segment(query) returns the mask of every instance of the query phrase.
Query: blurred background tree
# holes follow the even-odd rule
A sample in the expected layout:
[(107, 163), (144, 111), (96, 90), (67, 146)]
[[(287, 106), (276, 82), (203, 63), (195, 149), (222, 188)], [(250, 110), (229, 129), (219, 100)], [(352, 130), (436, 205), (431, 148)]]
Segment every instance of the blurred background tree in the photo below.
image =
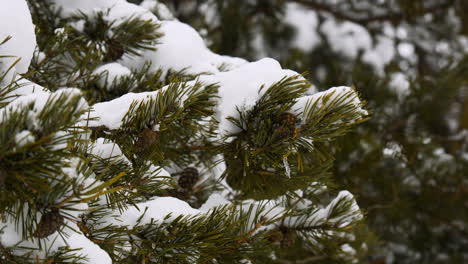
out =
[[(335, 165), (333, 179), (338, 186), (346, 188), (358, 196), (358, 204), (367, 211), (368, 225), (375, 230), (381, 242), (372, 257), (367, 260), (371, 263), (466, 263), (468, 259), (467, 247), (468, 243), (468, 164), (467, 141), (468, 117), (467, 83), (468, 79), (468, 2), (464, 0), (271, 0), (243, 0), (233, 1), (211, 0), (160, 0), (169, 7), (176, 18), (195, 27), (202, 35), (210, 48), (217, 53), (247, 58), (253, 60), (268, 56), (279, 60), (284, 67), (307, 73), (308, 79), (320, 90), (341, 84), (354, 85), (368, 104), (373, 113), (371, 120), (341, 139), (335, 150), (338, 161)], [(155, 1), (132, 1), (147, 5)], [(159, 11), (154, 4), (154, 13)]]

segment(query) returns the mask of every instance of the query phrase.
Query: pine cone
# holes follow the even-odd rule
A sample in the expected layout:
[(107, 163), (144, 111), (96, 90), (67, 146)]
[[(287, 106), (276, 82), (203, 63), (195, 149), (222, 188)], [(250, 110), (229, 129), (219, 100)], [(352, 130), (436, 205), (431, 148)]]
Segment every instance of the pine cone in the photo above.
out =
[(291, 247), (296, 241), (297, 235), (295, 231), (291, 229), (285, 229), (281, 232), (283, 233), (283, 238), (280, 243), (280, 247), (284, 249), (287, 248)]
[(295, 136), (294, 135), (295, 130), (292, 130), (286, 126), (280, 126), (274, 130), (274, 140), (276, 141), (281, 140)]
[(274, 132), (275, 134), (274, 140), (282, 140), (287, 138), (291, 138), (295, 137), (296, 133), (296, 125), (297, 119), (295, 115), (291, 113), (285, 112), (284, 112), (280, 115), (279, 120), (280, 121), (276, 124)]
[(190, 190), (195, 184), (198, 180), (199, 176), (198, 170), (197, 169), (192, 167), (187, 167), (189, 168), (185, 168), (180, 174), (180, 177), (178, 181), (179, 186), (184, 189)]
[(154, 144), (155, 144), (159, 137), (159, 133), (149, 128), (145, 128), (141, 133), (136, 143), (135, 144), (135, 152), (141, 152)]
[(40, 238), (44, 238), (49, 236), (57, 231), (62, 226), (64, 222), (64, 218), (60, 215), (59, 210), (58, 208), (52, 208), (52, 210), (42, 215), (38, 226), (36, 230), (33, 235), (35, 237)]
[(268, 240), (273, 243), (281, 242), (282, 241), (284, 236), (283, 237), (283, 232), (279, 229), (273, 229), (275, 230), (271, 230), (268, 234)]
[(297, 118), (294, 114), (286, 112), (283, 112), (280, 116), (280, 122), (281, 126), (285, 126), (289, 128), (290, 130), (294, 130), (296, 127)]

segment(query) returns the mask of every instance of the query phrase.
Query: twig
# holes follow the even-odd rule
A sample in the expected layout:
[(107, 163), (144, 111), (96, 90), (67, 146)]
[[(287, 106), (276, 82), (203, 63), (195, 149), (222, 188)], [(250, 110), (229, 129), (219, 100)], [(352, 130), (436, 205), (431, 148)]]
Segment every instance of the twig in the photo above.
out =
[(260, 219), (260, 221), (256, 224), (254, 228), (247, 233), (244, 239), (241, 239), (237, 241), (239, 244), (244, 243), (246, 242), (248, 238), (254, 234), (258, 229), (264, 225), (264, 224), (268, 219), (266, 217), (262, 216)]
[(18, 174), (20, 173), (14, 172), (15, 176), (21, 180), (33, 193), (37, 193), (37, 190), (36, 190), (30, 186), (30, 184), (20, 175)]

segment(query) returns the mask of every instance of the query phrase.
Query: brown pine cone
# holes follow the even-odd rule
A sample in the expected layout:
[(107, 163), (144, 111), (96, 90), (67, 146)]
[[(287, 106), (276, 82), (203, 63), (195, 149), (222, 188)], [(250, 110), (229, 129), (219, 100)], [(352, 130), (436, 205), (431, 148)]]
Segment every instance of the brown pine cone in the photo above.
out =
[(64, 221), (64, 220), (63, 216), (61, 216), (58, 208), (52, 208), (51, 211), (46, 213), (42, 215), (38, 226), (37, 227), (36, 231), (34, 232), (33, 236), (39, 238), (44, 238), (49, 236), (59, 230), (62, 225), (63, 225)]
[(285, 126), (292, 130), (295, 129), (297, 120), (297, 118), (294, 114), (286, 112), (283, 112), (280, 116), (280, 122), (281, 126)]
[(294, 132), (296, 131), (290, 129), (289, 127), (285, 126), (280, 126), (274, 130), (274, 141), (281, 140), (292, 137), (294, 136)]
[(179, 186), (184, 189), (190, 190), (195, 185), (198, 180), (199, 176), (199, 173), (197, 169), (192, 167), (187, 167), (189, 168), (185, 168), (180, 174), (180, 176), (178, 182)]
[(275, 229), (270, 231), (269, 230), (268, 236), (268, 240), (273, 243), (277, 243), (282, 241), (284, 236), (283, 237), (283, 232), (279, 229)]
[(145, 128), (141, 133), (136, 143), (135, 142), (135, 147), (134, 149), (137, 153), (141, 152), (145, 150), (151, 146), (156, 143), (159, 137), (159, 133), (149, 128)]
[(283, 232), (283, 238), (280, 243), (280, 247), (284, 249), (287, 248), (288, 248), (295, 244), (297, 236), (296, 232), (294, 230), (290, 229), (285, 229), (281, 232)]

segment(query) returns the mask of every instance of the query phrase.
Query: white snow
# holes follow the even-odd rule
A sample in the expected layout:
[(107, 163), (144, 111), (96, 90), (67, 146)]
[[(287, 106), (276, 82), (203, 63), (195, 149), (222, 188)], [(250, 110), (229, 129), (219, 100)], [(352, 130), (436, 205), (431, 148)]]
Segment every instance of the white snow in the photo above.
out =
[[(353, 106), (356, 112), (363, 116), (368, 115), (368, 112), (362, 108), (362, 104), (356, 92), (353, 88), (345, 86), (338, 87), (333, 87), (321, 92), (316, 93), (312, 95), (299, 98), (293, 108), (298, 115), (303, 115), (305, 109), (308, 104), (312, 105), (316, 102), (316, 108), (311, 110), (319, 111), (324, 103), (324, 98), (329, 96), (329, 98), (325, 105), (328, 105), (340, 96), (349, 95), (346, 99), (338, 101), (342, 105), (348, 105)], [(302, 122), (306, 122), (305, 118), (302, 118)], [(354, 120), (349, 120), (347, 121), (351, 122)]]
[(94, 14), (97, 12), (102, 12), (107, 15), (103, 18), (110, 22), (115, 20), (114, 26), (116, 26), (126, 19), (133, 17), (137, 17), (146, 20), (150, 20), (154, 22), (159, 20), (147, 9), (134, 4), (130, 3), (125, 0), (82, 0), (78, 1), (74, 0), (52, 0), (57, 8), (61, 8), (63, 17), (69, 17), (81, 13), (88, 15)]
[(285, 22), (293, 26), (297, 29), (294, 41), (294, 46), (301, 49), (305, 51), (310, 51), (314, 49), (320, 42), (320, 37), (317, 32), (318, 23), (318, 19), (317, 15), (314, 11), (306, 9), (302, 6), (295, 3), (287, 3), (286, 5)]
[[(132, 227), (139, 223), (140, 224), (149, 224), (152, 220), (161, 222), (166, 221), (170, 221), (181, 215), (187, 216), (200, 214), (200, 210), (194, 209), (187, 203), (176, 198), (170, 197), (159, 197), (148, 201), (136, 204), (137, 207), (132, 206), (125, 211), (121, 213), (117, 209), (111, 215), (116, 216), (114, 217), (108, 216), (104, 222), (105, 225), (112, 224), (122, 226), (128, 226)], [(147, 209), (143, 217), (142, 216), (145, 211)], [(141, 221), (137, 220), (141, 217)], [(166, 218), (169, 215), (170, 213), (170, 217)]]
[(437, 157), (439, 163), (449, 162), (455, 159), (454, 158), (451, 154), (450, 154), (446, 152), (444, 148), (440, 147), (438, 147), (433, 151), (433, 155), (436, 157)]
[(256, 101), (266, 89), (264, 88), (260, 94), (259, 90), (262, 85), (266, 88), (285, 77), (296, 76), (299, 74), (293, 71), (282, 69), (280, 65), (276, 60), (270, 58), (266, 58), (258, 61), (245, 64), (233, 70), (212, 75), (201, 76), (200, 81), (207, 83), (218, 83), (220, 86), (219, 91), (220, 101), (218, 104), (216, 117), (220, 123), (219, 128), (222, 135), (239, 132), (239, 128), (235, 127), (231, 122), (226, 119), (227, 116), (238, 117), (237, 107), (248, 109), (254, 105)]
[(93, 74), (100, 75), (101, 77), (97, 83), (99, 87), (105, 89), (110, 90), (115, 87), (122, 78), (131, 76), (131, 71), (126, 67), (118, 63), (115, 62), (106, 64), (100, 66), (94, 70)]
[[(182, 89), (180, 86), (176, 87), (168, 85), (157, 91), (137, 93), (128, 93), (120, 97), (110, 101), (94, 104), (91, 112), (83, 114), (81, 125), (87, 125), (91, 127), (105, 126), (110, 129), (117, 129), (121, 127), (123, 123), (123, 119), (130, 109), (132, 103), (137, 103), (137, 105), (143, 102), (156, 99), (163, 95), (169, 88)], [(178, 100), (179, 106), (183, 108), (184, 102), (187, 98), (187, 94), (183, 94)], [(159, 129), (159, 125), (155, 124), (154, 130)], [(84, 120), (88, 117), (94, 120)], [(181, 84), (182, 86), (186, 84)]]
[(17, 145), (17, 147), (21, 147), (30, 143), (34, 142), (35, 139), (31, 132), (27, 130), (23, 130), (15, 135), (15, 141)]
[[(363, 216), (355, 200), (353, 195), (347, 191), (340, 191), (336, 197), (324, 208), (319, 209), (308, 219), (309, 225), (318, 225), (322, 224), (326, 222), (338, 224), (339, 227), (345, 227), (353, 223), (353, 222), (361, 220)], [(333, 217), (332, 215), (336, 209), (337, 204), (341, 201), (346, 201), (351, 203), (351, 207), (350, 210), (343, 214)], [(288, 223), (294, 223), (295, 217), (293, 217)]]
[(283, 165), (285, 169), (285, 173), (288, 178), (290, 179), (291, 177), (291, 171), (287, 157), (283, 157)]
[(86, 14), (98, 9), (102, 9), (109, 8), (116, 5), (118, 3), (127, 2), (124, 0), (82, 0), (78, 1), (74, 0), (53, 0), (50, 2), (54, 2), (56, 6), (62, 9), (62, 13), (64, 16), (68, 16), (82, 12)]
[(54, 243), (54, 247), (58, 247), (61, 243), (63, 247), (64, 246), (70, 246), (70, 248), (74, 248), (79, 249), (76, 253), (84, 255), (88, 258), (88, 263), (111, 264), (113, 263), (110, 257), (107, 252), (102, 249), (96, 244), (88, 239), (83, 234), (72, 231), (69, 232), (70, 236), (65, 241), (58, 238), (56, 243)]
[(220, 193), (214, 193), (212, 194), (211, 194), (205, 203), (201, 206), (199, 210), (205, 212), (206, 212), (215, 207), (222, 206), (231, 203)]
[(376, 44), (372, 48), (365, 51), (363, 57), (363, 61), (373, 66), (375, 70), (378, 74), (384, 74), (384, 66), (388, 64), (394, 57), (396, 53), (394, 45), (395, 45), (394, 40), (388, 37), (382, 36), (378, 36)]
[(338, 202), (342, 200), (347, 201), (349, 201), (351, 204), (350, 210), (345, 213), (345, 214), (329, 219), (330, 222), (338, 223), (342, 224), (339, 226), (346, 226), (353, 222), (360, 220), (364, 217), (363, 216), (357, 203), (353, 195), (348, 191), (340, 191), (335, 199), (327, 206), (326, 211), (327, 209), (330, 215), (331, 210), (337, 206)]
[(348, 244), (344, 244), (340, 247), (343, 252), (350, 255), (354, 255), (356, 254), (356, 250), (353, 248)]
[(0, 67), (0, 73), (12, 65), (15, 60), (22, 58), (16, 65), (15, 68), (18, 73), (26, 73), (30, 64), (36, 44), (36, 38), (34, 30), (35, 26), (33, 25), (31, 15), (25, 0), (0, 0), (0, 21), (0, 44), (8, 36), (13, 37), (8, 41), (0, 46), (0, 56), (14, 56), (10, 58), (1, 58)]
[(174, 20), (175, 18), (167, 6), (160, 2), (156, 0), (144, 0), (140, 5), (140, 6), (149, 10), (155, 13), (160, 20)]
[(123, 155), (121, 150), (119, 146), (117, 144), (110, 142), (105, 142), (105, 138), (98, 138), (94, 143), (91, 149), (90, 153), (94, 155), (100, 156), (102, 158), (107, 159), (113, 157), (119, 157)]
[(109, 12), (107, 16), (108, 21), (116, 20), (116, 24), (113, 26), (119, 25), (119, 22), (129, 18), (136, 17), (143, 20), (147, 21), (151, 21), (155, 23), (159, 21), (158, 19), (150, 10), (128, 2), (124, 0), (120, 1), (112, 0), (117, 2), (116, 4), (110, 7)]
[(185, 70), (186, 73), (195, 75), (200, 74), (214, 74), (219, 72), (218, 68), (222, 66), (228, 69), (232, 69), (247, 62), (242, 59), (218, 55), (210, 51), (205, 45), (200, 35), (192, 28), (186, 24), (176, 21), (162, 21), (160, 31), (164, 36), (159, 40), (160, 44), (156, 45), (157, 51), (146, 50), (141, 52), (141, 56), (124, 56), (119, 62), (123, 65), (129, 68), (138, 70), (142, 68), (147, 61), (151, 61), (151, 71), (155, 71), (162, 68), (165, 73), (169, 70), (178, 71)]
[(393, 73), (390, 78), (391, 78), (389, 85), (390, 90), (391, 90), (401, 99), (402, 99), (408, 95), (409, 95), (410, 91), (409, 90), (410, 84), (408, 80), (408, 78), (405, 74), (401, 72), (396, 72), (398, 73)]
[(23, 78), (19, 78), (15, 81), (18, 88), (9, 93), (8, 96), (12, 96), (13, 97), (9, 100), (11, 101), (17, 98), (18, 97), (35, 93), (40, 93), (49, 91), (47, 89), (37, 84)]
[(398, 51), (401, 56), (406, 58), (410, 58), (415, 55), (415, 48), (413, 44), (406, 42), (402, 42), (404, 43), (400, 43), (397, 47)]
[(79, 32), (84, 32), (86, 21), (83, 19), (81, 19), (76, 21), (72, 21), (68, 24), (72, 27)]
[(188, 67), (188, 72), (193, 74), (204, 73), (216, 73), (218, 71), (215, 65), (211, 64), (211, 60), (214, 55), (205, 45), (202, 38), (199, 35), (194, 29), (186, 24), (175, 21), (164, 21), (161, 28), (164, 36), (161, 40), (162, 45), (158, 45), (158, 50), (152, 60), (154, 67), (165, 67), (169, 66), (175, 70), (182, 70)]
[[(51, 254), (59, 250), (60, 247), (68, 247), (72, 249), (77, 249), (76, 253), (87, 257), (89, 262), (87, 263), (111, 264), (112, 262), (108, 254), (97, 245), (84, 236), (81, 232), (79, 233), (67, 227), (63, 228), (62, 232), (64, 236), (60, 236), (57, 232), (39, 241), (38, 239), (22, 240), (23, 232), (21, 228), (17, 230), (15, 227), (16, 225), (12, 219), (10, 219), (5, 222), (0, 221), (0, 228), (2, 232), (0, 235), (0, 243), (5, 247), (16, 247), (14, 253), (19, 255), (28, 252), (30, 247), (37, 256), (42, 258), (46, 256), (45, 249)], [(75, 223), (74, 223), (66, 219), (64, 224), (79, 230)], [(37, 216), (40, 220), (41, 214), (37, 212)], [(39, 250), (41, 244), (43, 250)], [(19, 247), (24, 247), (24, 249), (20, 249)]]
[(356, 58), (360, 50), (369, 50), (372, 46), (372, 41), (371, 37), (369, 33), (366, 29), (359, 25), (351, 22), (345, 22), (341, 23), (337, 22), (333, 19), (328, 19), (321, 25), (321, 30), (327, 37), (329, 43), (333, 51), (343, 54), (348, 57), (352, 58)]
[[(91, 127), (97, 127), (103, 125), (110, 129), (116, 129), (120, 128), (122, 124), (122, 120), (125, 115), (129, 110), (131, 104), (135, 101), (141, 102), (145, 100), (149, 100), (156, 97), (158, 92), (144, 92), (142, 93), (128, 93), (120, 97), (110, 101), (99, 103), (93, 105), (93, 110), (88, 117), (93, 118), (100, 118), (97, 120), (90, 120), (89, 122), (85, 122)], [(85, 118), (88, 116), (88, 112), (82, 117)]]
[(394, 46), (393, 32), (387, 25), (384, 29), (385, 35), (381, 35), (377, 36), (376, 41), (373, 41), (369, 32), (363, 27), (355, 23), (349, 22), (338, 23), (333, 19), (329, 18), (322, 24), (321, 29), (322, 33), (326, 35), (327, 38), (332, 50), (337, 53), (342, 54), (348, 58), (355, 59), (361, 50), (363, 53), (363, 61), (373, 66), (377, 74), (384, 74), (384, 68), (394, 57), (396, 53)]
[(395, 142), (388, 142), (386, 146), (383, 150), (383, 155), (387, 157), (394, 158), (401, 157), (403, 148), (402, 147), (399, 143)]
[[(274, 219), (285, 214), (287, 210), (283, 207), (279, 205), (273, 200), (261, 200), (259, 201), (250, 199), (248, 200), (244, 200), (242, 204), (238, 206), (241, 207), (245, 214), (251, 207), (253, 212), (257, 212), (261, 209), (263, 210), (261, 216), (268, 220)], [(254, 213), (252, 213), (249, 218), (249, 224), (250, 228), (253, 228), (259, 219), (256, 221)], [(270, 225), (264, 225), (256, 231), (265, 230), (270, 230), (276, 227), (272, 224)]]
[[(102, 224), (108, 225), (111, 224), (119, 226), (127, 226), (132, 227), (138, 224), (148, 224), (152, 222), (169, 222), (177, 217), (181, 215), (186, 216), (198, 216), (202, 217), (216, 207), (231, 204), (222, 194), (214, 192), (200, 209), (195, 209), (185, 202), (173, 197), (160, 197), (146, 202), (138, 203), (136, 207), (131, 207), (122, 213), (117, 210), (113, 211), (112, 216), (106, 216)], [(272, 219), (281, 215), (285, 212), (285, 209), (271, 201), (266, 200), (264, 201), (246, 200), (240, 205), (238, 205), (238, 209), (242, 209), (245, 214), (252, 205), (254, 213), (261, 208), (264, 210), (262, 216), (268, 219)], [(253, 227), (256, 223), (254, 217), (255, 214), (251, 214), (248, 225)], [(274, 226), (263, 226), (258, 230), (268, 229), (272, 229)]]
[[(81, 90), (74, 88), (62, 88), (53, 93), (48, 92), (44, 91), (37, 91), (33, 93), (22, 96), (13, 101), (4, 108), (0, 109), (0, 123), (3, 122), (2, 118), (12, 112), (32, 105), (31, 109), (28, 113), (29, 125), (28, 129), (32, 130), (36, 130), (40, 131), (42, 129), (38, 120), (38, 116), (44, 107), (48, 104), (50, 105), (53, 101), (61, 96), (65, 96), (67, 98), (71, 98), (77, 95), (81, 95)], [(81, 98), (75, 111), (77, 112), (86, 110), (88, 108), (88, 104), (84, 98)], [(4, 113), (8, 113), (5, 116)]]

